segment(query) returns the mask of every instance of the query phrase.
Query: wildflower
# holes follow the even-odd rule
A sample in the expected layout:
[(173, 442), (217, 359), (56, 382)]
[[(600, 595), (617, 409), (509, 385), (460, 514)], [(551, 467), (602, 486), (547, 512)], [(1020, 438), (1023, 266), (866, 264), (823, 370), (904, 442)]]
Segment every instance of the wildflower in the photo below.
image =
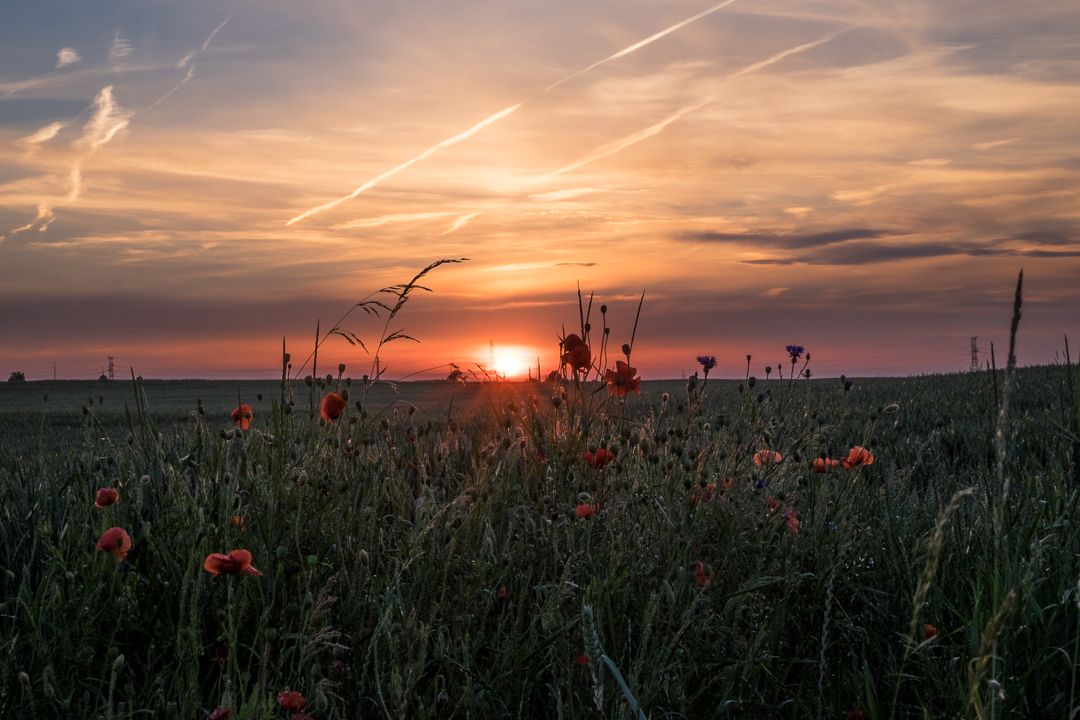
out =
[(313, 716), (309, 714), (305, 713), (295, 713), (290, 716), (289, 720), (315, 720)]
[(502, 601), (507, 601), (509, 598), (509, 594), (507, 588), (501, 585), (497, 591), (496, 596), (497, 600)]
[(604, 378), (607, 384), (609, 392), (612, 396), (624, 397), (632, 391), (640, 395), (640, 377), (636, 377), (637, 370), (621, 360), (616, 362), (616, 370), (606, 369)]
[(858, 706), (853, 706), (848, 712), (846, 716), (847, 720), (866, 720), (866, 716), (863, 710)]
[(767, 509), (770, 514), (776, 511), (779, 507), (779, 503), (778, 499), (773, 496), (768, 496), (766, 499), (766, 503)]
[(715, 356), (707, 355), (701, 355), (696, 358), (698, 363), (701, 364), (703, 370), (706, 378), (710, 370), (716, 368), (717, 362)]
[(600, 448), (595, 451), (586, 451), (584, 454), (584, 460), (586, 464), (598, 469), (601, 469), (614, 460), (614, 454), (604, 448)]
[(825, 458), (820, 457), (815, 459), (812, 463), (813, 470), (817, 473), (822, 474), (834, 469), (840, 465), (840, 461), (835, 459)]
[(691, 492), (688, 499), (691, 505), (695, 505), (701, 502), (705, 502), (710, 501), (717, 487), (716, 483), (707, 483), (706, 485), (700, 486)]
[(107, 530), (101, 535), (96, 544), (97, 551), (102, 552), (111, 552), (118, 561), (123, 561), (132, 547), (132, 542), (130, 537), (124, 529), (119, 527), (112, 527)]
[(118, 491), (114, 488), (101, 488), (96, 492), (95, 502), (95, 506), (99, 508), (104, 508), (117, 502), (119, 497)]
[(798, 534), (801, 523), (796, 511), (794, 508), (787, 508), (784, 513), (786, 525), (791, 534)]
[(575, 513), (577, 518), (582, 519), (587, 519), (596, 513), (598, 509), (597, 504), (581, 503), (576, 506)]
[(855, 467), (866, 465), (870, 465), (874, 463), (874, 456), (869, 450), (860, 446), (853, 446), (848, 455), (842, 462), (843, 467), (849, 470)]
[(804, 347), (800, 345), (787, 345), (786, 349), (791, 358), (791, 362), (794, 364), (799, 360), (806, 351)]
[(277, 699), (278, 705), (287, 712), (297, 711), (301, 711), (307, 706), (307, 700), (300, 691), (284, 691), (277, 694)]
[(575, 659), (575, 663), (579, 666), (587, 666), (590, 662), (590, 657), (586, 654), (578, 654)]
[(232, 716), (233, 712), (233, 707), (228, 707), (218, 706), (208, 715), (207, 720), (226, 720)]
[(242, 430), (248, 430), (250, 426), (252, 418), (252, 409), (249, 404), (243, 403), (232, 411), (231, 417), (236, 427)]
[(246, 521), (244, 516), (240, 514), (236, 514), (231, 516), (229, 522), (231, 526), (238, 529), (242, 532), (246, 532)]
[(928, 641), (932, 640), (937, 637), (939, 632), (937, 628), (933, 624), (923, 623), (923, 628), (925, 639)]
[(212, 553), (206, 557), (203, 568), (213, 576), (223, 573), (228, 574), (238, 574), (243, 573), (248, 575), (261, 576), (261, 572), (252, 565), (252, 554), (247, 549), (235, 549), (226, 554), (218, 553)]
[(767, 450), (763, 449), (755, 453), (753, 457), (754, 464), (759, 466), (770, 467), (773, 465), (781, 462), (783, 458), (779, 452), (772, 450)]
[(335, 421), (341, 416), (347, 406), (347, 402), (340, 393), (332, 392), (324, 396), (320, 402), (320, 415), (322, 419), (328, 423)]
[(586, 344), (582, 338), (575, 334), (571, 334), (562, 340), (563, 352), (561, 359), (562, 365), (570, 365), (571, 369), (586, 371), (591, 367), (591, 351), (587, 343)]
[(706, 573), (705, 566), (702, 561), (696, 561), (694, 568), (694, 577), (696, 585), (703, 588), (709, 586), (712, 577)]

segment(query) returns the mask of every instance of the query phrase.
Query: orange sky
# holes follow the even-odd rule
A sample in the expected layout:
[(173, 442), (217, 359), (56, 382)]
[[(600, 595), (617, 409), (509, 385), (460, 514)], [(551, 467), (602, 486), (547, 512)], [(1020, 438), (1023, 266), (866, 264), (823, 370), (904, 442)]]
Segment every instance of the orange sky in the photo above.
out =
[[(961, 369), (969, 363), (969, 336), (1004, 347), (1016, 271), (1026, 269), (1020, 362), (1052, 362), (1065, 334), (1080, 331), (1078, 176), (1080, 172), (1080, 9), (1072, 2), (875, 2), (868, 0), (553, 2), (266, 2), (114, 3), (107, 13), (70, 1), (0, 10), (0, 371), (22, 369), (30, 376), (95, 377), (108, 355), (148, 376), (273, 376), (282, 334), (298, 347), (363, 296), (443, 257), (470, 257), (464, 265), (439, 268), (399, 322), (423, 343), (392, 345), (385, 358), (392, 378), (448, 362), (486, 364), (489, 339), (551, 369), (561, 328), (576, 329), (576, 285), (609, 304), (614, 345), (627, 341), (638, 296), (647, 293), (634, 356), (646, 377), (674, 377), (693, 370), (698, 353), (718, 355), (721, 375), (742, 375), (747, 352), (762, 366), (779, 361), (788, 342), (810, 347), (818, 375), (903, 373)], [(336, 337), (323, 352), (361, 374), (371, 360)], [(378, 338), (378, 325), (351, 324), (364, 339)]]

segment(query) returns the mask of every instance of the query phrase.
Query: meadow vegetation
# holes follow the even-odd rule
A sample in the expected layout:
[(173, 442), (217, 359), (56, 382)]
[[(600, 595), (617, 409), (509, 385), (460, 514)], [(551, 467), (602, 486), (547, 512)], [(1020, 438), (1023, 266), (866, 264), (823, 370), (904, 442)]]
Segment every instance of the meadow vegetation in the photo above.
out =
[(810, 379), (806, 351), (778, 340), (779, 365), (747, 359), (742, 381), (710, 380), (708, 355), (688, 382), (640, 382), (632, 366), (632, 346), (610, 350), (604, 310), (594, 341), (584, 304), (577, 333), (562, 337), (562, 370), (544, 383), (418, 383), (389, 388), (375, 371), (349, 381), (345, 368), (303, 381), (283, 362), (281, 383), (158, 385), (134, 379), (106, 401), (99, 386), (52, 386), (48, 402), (38, 382), (0, 391), (0, 716), (22, 718), (594, 718), (1072, 718), (1080, 711), (1080, 550), (1076, 371), (1067, 365), (887, 380)]

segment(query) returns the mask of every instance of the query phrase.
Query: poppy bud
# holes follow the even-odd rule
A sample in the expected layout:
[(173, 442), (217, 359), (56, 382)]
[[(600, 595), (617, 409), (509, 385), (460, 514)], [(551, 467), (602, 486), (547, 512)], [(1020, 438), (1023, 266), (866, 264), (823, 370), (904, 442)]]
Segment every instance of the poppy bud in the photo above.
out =
[(19, 683), (25, 691), (29, 691), (31, 687), (31, 683), (29, 675), (23, 671), (18, 672), (18, 679)]
[(338, 365), (338, 371), (339, 375), (343, 374), (345, 372), (346, 366), (343, 362)]
[(291, 354), (287, 352), (283, 354), (283, 359), (285, 363), (290, 363), (291, 361)]
[(628, 344), (624, 343), (621, 347), (622, 353), (627, 356), (629, 356), (631, 352), (631, 346)]
[(757, 382), (756, 377), (752, 376), (747, 380), (747, 384), (750, 389), (754, 388)]
[(313, 378), (311, 375), (307, 375), (304, 379), (305, 384), (309, 387), (311, 387), (313, 383)]

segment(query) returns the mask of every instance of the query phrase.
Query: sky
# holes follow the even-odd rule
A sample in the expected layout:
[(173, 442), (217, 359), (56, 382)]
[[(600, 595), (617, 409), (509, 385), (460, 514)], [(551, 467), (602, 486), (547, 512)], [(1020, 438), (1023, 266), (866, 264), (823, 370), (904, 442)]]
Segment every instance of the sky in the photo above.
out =
[[(974, 335), (984, 362), (992, 342), (1003, 365), (1017, 272), (1024, 270), (1024, 306), (1017, 353), (1022, 364), (1055, 362), (1069, 334), (1074, 359), (1080, 339), (1080, 12), (1076, 1), (768, 0), (310, 0), (42, 0), (0, 5), (0, 371), (23, 370), (29, 379), (96, 377), (108, 358), (147, 377), (272, 377), (279, 374), (282, 337), (295, 358), (309, 354), (318, 321), (324, 330), (355, 303), (440, 258), (470, 258), (435, 270), (390, 327), (419, 339), (387, 344), (381, 359), (391, 378), (445, 376), (452, 361), (467, 370), (488, 365), (492, 343), (502, 371), (555, 367), (559, 335), (578, 328), (577, 289), (594, 294), (594, 346), (604, 303), (613, 347), (629, 341), (641, 293), (645, 292), (632, 359), (644, 378), (678, 377), (697, 369), (696, 355), (716, 355), (720, 377), (738, 377), (781, 361), (788, 343), (807, 347), (816, 376), (910, 374), (964, 370)], [(353, 376), (369, 372), (372, 356), (334, 335), (319, 350), (322, 368), (344, 362)], [(371, 346), (383, 329), (382, 321), (355, 312), (344, 325)]]

